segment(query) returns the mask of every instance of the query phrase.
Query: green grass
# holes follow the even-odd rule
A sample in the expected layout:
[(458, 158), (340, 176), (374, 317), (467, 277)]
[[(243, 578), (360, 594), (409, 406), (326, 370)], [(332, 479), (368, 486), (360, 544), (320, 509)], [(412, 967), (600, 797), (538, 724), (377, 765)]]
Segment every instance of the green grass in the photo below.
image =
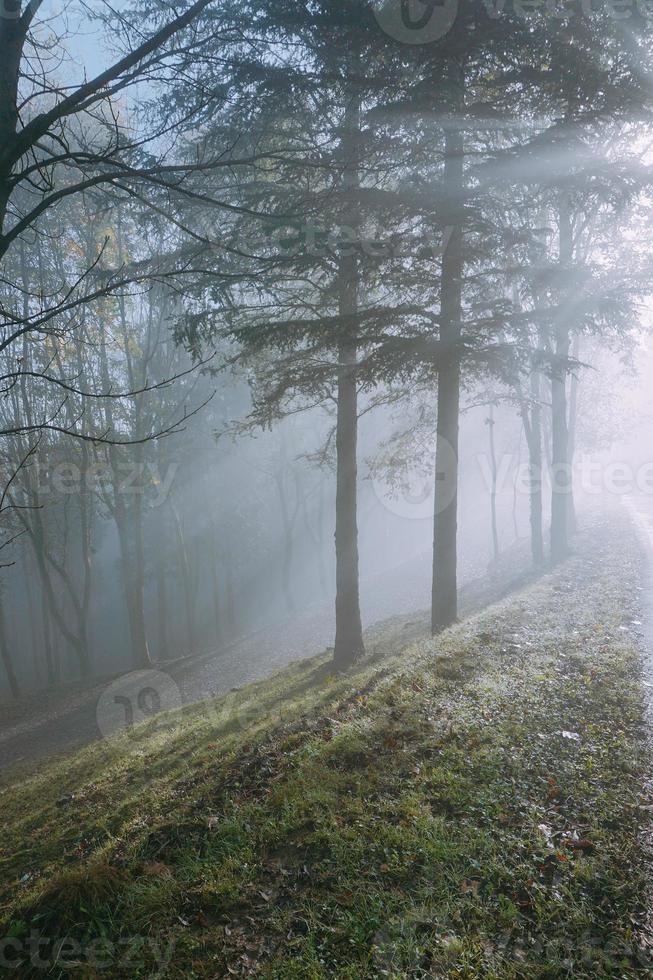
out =
[(0, 934), (16, 938), (9, 955), (24, 956), (19, 976), (43, 975), (25, 952), (30, 931), (80, 944), (65, 946), (50, 976), (96, 976), (102, 955), (110, 977), (202, 977), (255, 976), (289, 978), (436, 977), (469, 978), (631, 977), (651, 974), (637, 937), (644, 922), (648, 874), (642, 842), (649, 818), (643, 789), (650, 770), (640, 652), (633, 631), (641, 557), (631, 528), (596, 525), (582, 533), (578, 554), (553, 574), (442, 635), (372, 659), (347, 678), (331, 677), (327, 656), (307, 661), (256, 685), (139, 730), (135, 735), (100, 744), (6, 784), (0, 793), (3, 821), (0, 855)]

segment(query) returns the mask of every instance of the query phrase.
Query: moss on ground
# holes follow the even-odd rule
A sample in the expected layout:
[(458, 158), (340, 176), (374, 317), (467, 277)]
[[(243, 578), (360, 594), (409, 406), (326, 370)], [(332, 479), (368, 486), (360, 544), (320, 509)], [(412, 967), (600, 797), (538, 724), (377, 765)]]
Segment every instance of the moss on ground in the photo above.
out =
[(19, 976), (42, 975), (32, 959), (34, 936), (68, 939), (61, 947), (44, 944), (39, 952), (54, 976), (185, 977), (255, 976), (286, 978), (440, 977), (471, 978), (635, 977), (653, 973), (640, 939), (647, 901), (648, 873), (642, 841), (650, 817), (644, 790), (650, 771), (641, 647), (636, 634), (642, 557), (629, 525), (597, 523), (582, 532), (577, 556), (530, 587), (441, 635), (364, 664), (345, 679), (331, 677), (327, 656), (307, 661), (263, 682), (114, 740), (97, 745), (1, 787), (3, 823), (0, 853), (0, 929), (7, 959), (22, 957)]

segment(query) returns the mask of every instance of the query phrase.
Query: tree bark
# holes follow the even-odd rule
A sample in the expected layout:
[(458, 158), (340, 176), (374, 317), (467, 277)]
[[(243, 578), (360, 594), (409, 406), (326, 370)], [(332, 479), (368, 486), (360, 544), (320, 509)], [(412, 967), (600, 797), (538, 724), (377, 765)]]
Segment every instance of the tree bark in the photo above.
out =
[[(18, 121), (17, 96), (20, 66), (25, 38), (25, 27), (21, 17), (2, 15), (0, 19), (0, 146), (7, 148), (15, 141)], [(13, 164), (8, 163), (4, 166), (0, 166), (0, 238), (4, 227), (8, 202), (11, 192), (11, 175)], [(6, 14), (20, 13), (20, 0), (3, 0)]]
[(186, 617), (188, 644), (188, 654), (196, 653), (195, 614), (190, 566), (181, 517), (175, 505), (171, 501), (170, 505), (173, 516), (178, 544), (179, 563), (181, 572)]
[(334, 661), (338, 669), (346, 669), (364, 654), (359, 588), (359, 562), (357, 516), (357, 431), (358, 425), (356, 363), (356, 345), (350, 342), (342, 342), (339, 349), (338, 405), (336, 442), (337, 450), (336, 531), (336, 635), (334, 653)]
[[(554, 563), (564, 560), (569, 550), (569, 506), (572, 489), (572, 479), (569, 455), (569, 441), (566, 391), (568, 370), (567, 365), (570, 349), (568, 313), (563, 309), (556, 323), (555, 338), (555, 359), (551, 379), (552, 417), (552, 491), (551, 522), (551, 558)], [(561, 272), (570, 271), (573, 259), (573, 246), (571, 220), (567, 198), (562, 197), (559, 209), (559, 264)]]
[[(30, 539), (42, 587), (47, 598), (47, 611), (56, 624), (61, 634), (69, 644), (77, 657), (82, 677), (87, 677), (90, 672), (90, 665), (83, 631), (79, 628), (82, 623), (82, 612), (80, 603), (69, 575), (62, 562), (57, 561), (47, 548), (45, 542), (45, 531), (39, 511), (35, 511), (33, 524), (26, 521), (19, 510), (19, 517)], [(54, 569), (66, 588), (72, 606), (75, 612), (78, 628), (76, 633), (68, 624), (68, 619), (64, 613), (57, 605), (52, 579), (49, 571), (50, 567)]]
[(52, 618), (48, 598), (48, 594), (41, 581), (40, 587), (41, 593), (41, 613), (43, 634), (44, 652), (46, 665), (48, 686), (53, 686), (59, 678), (59, 664), (53, 642), (53, 629)]
[(213, 515), (210, 516), (210, 545), (208, 558), (211, 577), (212, 594), (214, 617), (214, 632), (215, 643), (217, 647), (221, 647), (223, 640), (222, 618), (221, 611), (221, 593), (219, 579), (217, 554), (218, 556), (218, 537), (216, 525)]
[(492, 485), (491, 486), (491, 521), (493, 545), (493, 556), (496, 561), (499, 557), (500, 551), (498, 531), (496, 499), (497, 495), (497, 464), (494, 431), (495, 424), (494, 411), (494, 406), (491, 404), (489, 417), (487, 421), (489, 432), (490, 457)]
[(42, 666), (39, 655), (40, 649), (40, 645), (37, 633), (37, 616), (32, 579), (29, 566), (27, 553), (24, 553), (23, 560), (22, 577), (25, 584), (25, 590), (27, 602), (27, 607), (30, 624), (30, 634), (32, 649), (32, 665), (33, 677), (31, 686), (36, 687), (40, 685), (42, 670)]
[[(18, 519), (29, 535), (42, 586), (46, 593), (48, 608), (61, 633), (69, 643), (78, 660), (81, 676), (88, 677), (91, 669), (87, 631), (88, 607), (91, 583), (90, 572), (90, 525), (86, 498), (80, 497), (81, 564), (83, 569), (83, 583), (80, 597), (77, 583), (67, 567), (65, 547), (60, 559), (55, 558), (53, 550), (49, 548), (37, 489), (35, 493), (34, 505), (27, 513), (17, 509)], [(21, 380), (18, 391), (13, 393), (17, 400), (15, 410), (19, 416), (18, 398), (28, 425), (35, 424), (25, 375)], [(74, 622), (57, 605), (54, 587), (50, 575), (50, 569), (55, 571), (70, 601), (74, 614)], [(20, 255), (23, 290), (23, 312), (26, 320), (29, 315), (28, 299), (31, 287), (26, 259), (24, 244), (21, 244)], [(26, 372), (31, 366), (31, 354), (26, 334), (22, 342), (22, 365)], [(44, 294), (46, 290), (39, 252), (40, 287)], [(85, 466), (88, 459), (86, 445), (82, 451), (82, 461)], [(67, 530), (68, 512), (64, 507), (64, 526)], [(72, 412), (72, 405), (66, 404), (68, 413)], [(24, 456), (24, 445), (20, 453)]]
[(229, 548), (223, 562), (225, 582), (226, 584), (225, 592), (226, 606), (226, 620), (229, 639), (233, 640), (237, 638), (240, 626), (240, 619), (239, 612), (236, 607), (236, 594), (234, 571), (234, 567), (231, 550)]
[[(461, 377), (459, 346), (461, 334), (463, 262), (463, 181), (464, 149), (457, 111), (448, 120), (445, 138), (444, 195), (452, 207), (448, 241), (445, 237), (441, 277), (441, 319), (440, 340), (445, 352), (438, 380), (436, 470), (431, 628), (434, 634), (452, 624), (458, 616), (457, 579), (457, 530), (460, 384)], [(464, 75), (461, 67), (457, 85), (456, 108), (461, 107), (464, 82)], [(443, 487), (447, 498), (441, 497)]]
[(544, 560), (543, 525), (542, 468), (543, 464), (542, 455), (541, 394), (541, 375), (534, 365), (531, 371), (530, 384), (531, 409), (530, 416), (530, 432), (528, 436), (529, 462), (529, 477), (531, 550), (534, 566), (540, 567)]
[[(129, 539), (133, 550), (133, 564), (130, 577), (131, 634), (135, 662), (138, 666), (146, 668), (151, 665), (151, 657), (147, 639), (145, 611), (145, 567), (143, 525), (143, 489), (139, 482), (136, 492), (132, 495), (131, 506), (125, 506), (123, 516), (127, 522)], [(122, 292), (119, 297), (120, 324), (129, 386), (134, 390), (146, 383), (146, 365), (142, 366), (140, 372), (135, 369), (131, 348), (132, 339), (130, 335), (124, 296)], [(132, 426), (136, 439), (143, 437), (142, 414), (142, 397), (136, 396), (133, 409)], [(142, 471), (143, 455), (143, 445), (138, 445), (134, 451), (134, 460), (135, 472), (140, 475)], [(123, 236), (122, 222), (119, 215), (117, 242), (120, 263), (124, 261)], [(151, 329), (153, 312), (152, 302), (150, 297), (148, 323)]]
[[(138, 496), (141, 488), (136, 488), (136, 498), (131, 507), (128, 504), (121, 465), (126, 458), (117, 446), (111, 444), (106, 451), (111, 475), (111, 495), (107, 497), (106, 502), (115, 523), (118, 537), (123, 587), (127, 612), (134, 665), (145, 668), (151, 666), (151, 657), (147, 641), (144, 606), (144, 562), (142, 516), (142, 499)], [(138, 388), (131, 360), (129, 334), (124, 295), (119, 296), (119, 315), (129, 388)], [(105, 331), (100, 331), (99, 346), (100, 373), (103, 389), (109, 392), (112, 388), (112, 383)], [(112, 400), (108, 399), (104, 407), (106, 427), (112, 433), (116, 427)], [(118, 221), (118, 249), (121, 260), (123, 255), (122, 227)], [(140, 416), (137, 409), (134, 429), (137, 439), (140, 433)], [(142, 459), (142, 449), (138, 448), (134, 462), (137, 468)]]
[(158, 660), (163, 663), (169, 659), (168, 624), (167, 609), (167, 594), (165, 565), (159, 554), (157, 562), (156, 571), (157, 611), (158, 639)]
[[(148, 667), (151, 663), (151, 657), (147, 637), (145, 613), (145, 567), (142, 504), (142, 496), (140, 491), (134, 495), (130, 515), (130, 521), (134, 552), (133, 585), (134, 589), (133, 598), (133, 629), (132, 633), (134, 648), (139, 666)], [(137, 466), (142, 460), (142, 453), (138, 452)]]
[[(359, 296), (359, 275), (358, 258), (352, 245), (343, 242), (338, 269), (340, 332), (338, 355), (336, 444), (337, 467), (336, 478), (336, 519), (335, 538), (336, 560), (336, 632), (334, 650), (334, 663), (337, 670), (343, 670), (355, 663), (364, 653), (364, 648), (360, 607), (357, 493), (358, 394), (357, 385), (357, 320)], [(344, 189), (349, 200), (341, 233), (345, 240), (347, 225), (358, 228), (358, 162), (360, 127), (360, 98), (355, 94), (347, 110), (343, 133)]]
[(0, 601), (0, 658), (2, 661), (8, 681), (10, 690), (13, 698), (16, 699), (20, 696), (20, 690), (15, 671), (7, 639), (3, 606)]
[[(578, 367), (572, 371), (569, 389), (568, 454), (569, 464), (573, 473), (573, 468), (576, 446), (576, 435), (578, 408), (578, 398), (579, 384)], [(573, 483), (571, 484), (568, 500), (568, 528), (571, 535), (575, 534), (577, 525)], [(580, 356), (580, 339), (577, 334), (573, 339), (572, 352), (572, 357), (577, 363)]]

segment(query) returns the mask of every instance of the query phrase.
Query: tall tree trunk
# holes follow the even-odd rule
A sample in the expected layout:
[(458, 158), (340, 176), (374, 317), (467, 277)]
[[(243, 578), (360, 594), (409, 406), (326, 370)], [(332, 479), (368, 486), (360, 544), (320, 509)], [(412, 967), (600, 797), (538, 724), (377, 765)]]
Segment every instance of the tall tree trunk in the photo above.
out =
[[(136, 666), (146, 668), (152, 664), (146, 633), (144, 602), (144, 589), (142, 528), (139, 517), (134, 512), (120, 503), (114, 510), (114, 518), (118, 531), (125, 596), (129, 622), (133, 661)], [(117, 489), (118, 496), (123, 491)]]
[(490, 404), (490, 412), (489, 417), (486, 421), (488, 426), (489, 434), (490, 459), (491, 469), (491, 480), (492, 480), (490, 497), (491, 499), (491, 522), (493, 545), (493, 556), (496, 561), (499, 557), (500, 551), (498, 531), (496, 497), (497, 499), (497, 463), (494, 430), (495, 425), (494, 410), (494, 406)]
[[(89, 650), (86, 635), (86, 611), (77, 593), (76, 586), (66, 566), (66, 554), (58, 561), (47, 545), (45, 529), (41, 511), (38, 505), (31, 507), (29, 512), (18, 509), (15, 512), (30, 541), (42, 588), (47, 596), (47, 607), (59, 630), (65, 638), (76, 655), (82, 677), (87, 677), (90, 672)], [(58, 580), (63, 586), (74, 612), (74, 622), (58, 606), (50, 572), (51, 568), (56, 572)], [(25, 418), (31, 418), (27, 411)]]
[(16, 129), (19, 116), (17, 107), (19, 72), (25, 38), (24, 19), (17, 16), (20, 9), (20, 0), (2, 0), (3, 9), (0, 13), (0, 237), (4, 227), (8, 202), (11, 192), (11, 175), (13, 163), (9, 150), (15, 146)]
[[(86, 679), (91, 673), (90, 646), (88, 640), (88, 621), (92, 583), (91, 511), (87, 495), (83, 489), (78, 498), (80, 527), (79, 545), (80, 553), (75, 559), (75, 565), (81, 567), (81, 583), (67, 567), (65, 546), (60, 559), (55, 558), (53, 551), (47, 545), (47, 539), (40, 510), (35, 509), (32, 525), (29, 530), (34, 548), (38, 550), (37, 563), (41, 577), (45, 574), (49, 609), (61, 633), (65, 637), (78, 660), (81, 676)], [(71, 618), (57, 608), (54, 590), (47, 569), (52, 568), (63, 585), (75, 615), (75, 625), (71, 626)], [(25, 320), (29, 319), (29, 297), (31, 289), (25, 243), (20, 243), (21, 276), (23, 287), (23, 311)], [(25, 377), (21, 383), (21, 397), (24, 414), (30, 425), (33, 424), (32, 405)], [(83, 334), (76, 338), (77, 366), (76, 376), (84, 382), (84, 343)], [(88, 445), (82, 442), (80, 476), (82, 488), (86, 488), (89, 463)], [(74, 428), (79, 417), (72, 400), (66, 399), (65, 407), (69, 425)], [(25, 371), (31, 364), (30, 349), (26, 335), (23, 339), (22, 360)], [(38, 248), (38, 262), (41, 292), (45, 291), (42, 255)], [(64, 542), (68, 536), (68, 508), (64, 506)], [(54, 360), (63, 376), (65, 372), (61, 363), (59, 350), (55, 350)]]
[(52, 619), (49, 605), (47, 592), (42, 583), (40, 584), (41, 597), (41, 612), (43, 635), (44, 651), (46, 666), (48, 686), (53, 686), (57, 681), (59, 677), (59, 665), (53, 645), (53, 632)]
[[(75, 653), (82, 677), (88, 677), (90, 670), (90, 666), (84, 633), (79, 631), (82, 620), (79, 602), (69, 575), (62, 563), (56, 561), (45, 545), (45, 532), (39, 511), (33, 511), (34, 518), (33, 525), (27, 522), (18, 510), (19, 517), (29, 536), (39, 575), (41, 585), (47, 598), (48, 615), (55, 621), (60, 632)], [(64, 584), (74, 610), (78, 628), (77, 633), (69, 625), (69, 617), (58, 607), (50, 570), (51, 566), (56, 571), (59, 578)]]
[(214, 617), (214, 635), (217, 648), (222, 645), (223, 637), (220, 594), (220, 588), (218, 570), (218, 535), (214, 517), (211, 514), (210, 521), (210, 545), (208, 558), (209, 562), (211, 578), (212, 594)]
[[(562, 309), (556, 324), (555, 339), (555, 360), (551, 380), (552, 414), (552, 494), (551, 517), (551, 557), (554, 564), (565, 559), (569, 549), (569, 500), (572, 490), (572, 480), (569, 456), (569, 440), (567, 410), (567, 363), (570, 351), (569, 310), (565, 307), (571, 302), (568, 291), (564, 290), (561, 305)], [(564, 195), (559, 206), (559, 264), (561, 273), (570, 272), (573, 258), (572, 228), (568, 201)]]
[[(531, 553), (534, 567), (539, 568), (544, 563), (542, 481), (543, 475), (541, 389), (540, 352), (536, 351), (531, 357), (529, 383), (529, 398), (523, 395), (519, 386), (520, 412), (528, 450), (529, 482), (529, 514)], [(515, 285), (513, 292), (513, 306), (516, 310), (521, 311), (519, 291)], [(538, 348), (545, 349), (545, 340), (540, 330), (537, 335)], [(531, 260), (533, 265), (537, 264), (541, 259), (535, 252)], [(521, 436), (520, 438), (520, 458), (521, 456)], [(537, 295), (538, 306), (541, 300)]]
[(181, 573), (187, 629), (188, 654), (196, 653), (195, 612), (195, 605), (193, 599), (193, 595), (190, 566), (183, 528), (179, 513), (175, 505), (171, 502), (170, 506), (173, 515), (178, 545), (179, 564)]
[[(168, 601), (168, 567), (170, 555), (169, 544), (170, 530), (162, 509), (155, 525), (159, 536), (159, 546), (155, 548), (153, 553), (156, 570), (156, 592), (158, 660), (164, 662), (170, 659), (171, 646), (169, 632)], [(157, 444), (157, 455), (160, 472), (164, 474), (167, 461), (166, 451), (164, 446), (165, 440), (159, 440)]]
[(334, 661), (338, 669), (344, 669), (357, 661), (364, 653), (359, 588), (359, 563), (357, 517), (357, 434), (358, 422), (356, 366), (356, 344), (342, 342), (339, 348), (338, 404), (336, 445), (337, 449), (336, 528), (335, 536), (336, 550), (336, 632)]
[[(448, 241), (445, 237), (441, 277), (441, 320), (440, 339), (444, 349), (442, 367), (438, 377), (436, 470), (431, 627), (434, 634), (450, 625), (457, 619), (457, 531), (460, 384), (461, 378), (459, 344), (461, 336), (463, 263), (463, 188), (464, 147), (458, 112), (448, 118), (445, 139), (444, 194), (452, 207)], [(460, 66), (457, 87), (456, 109), (461, 108), (465, 74)]]
[[(520, 536), (519, 532), (518, 513), (518, 489), (517, 480), (516, 477), (513, 481), (513, 495), (512, 514), (514, 541), (518, 543)], [(522, 435), (520, 430), (517, 454), (517, 472), (519, 472), (521, 467), (522, 451)]]
[(340, 334), (338, 346), (337, 414), (336, 429), (336, 517), (335, 538), (336, 560), (336, 632), (334, 648), (334, 663), (337, 670), (343, 670), (355, 663), (364, 653), (359, 584), (359, 572), (357, 476), (358, 411), (357, 364), (358, 357), (357, 324), (359, 297), (359, 271), (358, 258), (348, 238), (359, 226), (359, 148), (361, 117), (360, 96), (354, 93), (346, 112), (342, 142), (344, 168), (343, 189), (347, 198), (341, 232), (343, 239), (338, 271)]
[[(115, 523), (118, 538), (123, 589), (128, 618), (133, 661), (136, 666), (147, 668), (152, 664), (146, 636), (143, 591), (142, 523), (139, 514), (134, 518), (127, 505), (121, 464), (124, 458), (116, 445), (110, 445), (106, 451), (111, 475), (111, 495), (107, 502)], [(108, 391), (112, 388), (105, 332), (101, 331), (99, 347), (101, 380), (104, 390)], [(116, 427), (112, 402), (108, 399), (104, 409), (107, 429), (112, 433)], [(127, 333), (125, 312), (121, 300), (121, 316), (123, 331)], [(130, 381), (133, 374), (129, 371)]]
[(30, 625), (30, 636), (32, 651), (32, 661), (33, 685), (35, 688), (39, 686), (42, 673), (42, 664), (40, 661), (40, 646), (37, 629), (37, 617), (32, 578), (30, 571), (28, 560), (27, 553), (23, 554), (23, 576), (27, 601), (27, 607)]
[(109, 448), (113, 486), (113, 499), (112, 512), (118, 536), (122, 581), (128, 617), (133, 661), (135, 666), (146, 668), (152, 664), (146, 637), (143, 600), (143, 584), (136, 571), (138, 562), (134, 552), (134, 541), (133, 537), (134, 523), (125, 503), (117, 461), (114, 457), (114, 447)]
[[(579, 384), (578, 367), (571, 374), (569, 397), (568, 446), (568, 453), (569, 465), (573, 472), (576, 444), (576, 434), (578, 407), (578, 396)], [(577, 525), (573, 483), (572, 482), (568, 499), (568, 522), (569, 534), (575, 534)], [(576, 334), (573, 341), (572, 354), (573, 359), (578, 363), (580, 355), (580, 337)]]
[(142, 497), (140, 491), (134, 495), (130, 512), (131, 533), (134, 551), (133, 586), (133, 642), (139, 665), (145, 667), (151, 665), (151, 659), (147, 637), (145, 611), (145, 568), (142, 505)]
[(20, 695), (20, 688), (17, 679), (9, 647), (7, 638), (3, 605), (0, 600), (0, 658), (3, 664), (13, 698), (17, 699)]
[(123, 499), (119, 475), (112, 463), (112, 474), (114, 486), (114, 499), (112, 512), (118, 536), (123, 588), (127, 610), (133, 662), (135, 666), (147, 667), (152, 663), (145, 638), (144, 621), (141, 629), (139, 623), (143, 614), (142, 603), (140, 616), (138, 609), (137, 587), (134, 573), (135, 563), (131, 533), (131, 520)]
[(542, 468), (543, 467), (542, 450), (541, 393), (541, 375), (534, 365), (531, 371), (530, 382), (530, 398), (531, 402), (530, 419), (530, 431), (527, 436), (529, 455), (529, 472), (531, 549), (533, 562), (536, 567), (540, 567), (544, 560), (543, 523)]
[(84, 651), (84, 663), (82, 669), (85, 674), (90, 674), (92, 670), (91, 653), (91, 647), (88, 641), (88, 627), (91, 597), (92, 593), (92, 509), (87, 489), (88, 485), (87, 478), (89, 467), (88, 444), (84, 442), (81, 447), (80, 455), (82, 462), (81, 470), (82, 488), (79, 498), (80, 524), (80, 539), (82, 578), (81, 597), (79, 603), (79, 629), (80, 643)]
[(157, 618), (158, 640), (158, 660), (165, 663), (169, 658), (167, 603), (166, 573), (165, 564), (159, 555), (156, 565)]
[[(130, 578), (131, 631), (133, 651), (136, 665), (147, 668), (152, 663), (147, 638), (145, 611), (145, 570), (143, 524), (143, 509), (142, 486), (139, 486), (131, 501), (131, 506), (125, 506), (124, 516), (129, 528), (128, 532), (133, 552), (133, 565)], [(126, 310), (124, 293), (120, 292), (119, 297), (120, 322), (127, 375), (130, 388), (134, 390), (146, 384), (146, 369), (137, 372), (132, 354), (132, 344)], [(142, 414), (142, 397), (136, 396), (134, 401), (132, 417), (132, 428), (135, 436), (138, 440), (143, 437)], [(136, 446), (134, 453), (134, 465), (140, 478), (143, 460), (143, 444)], [(117, 235), (119, 261), (123, 262), (123, 233), (121, 217), (119, 211)], [(150, 298), (149, 311), (149, 324), (151, 325), (153, 313), (152, 303)]]
[(236, 605), (234, 570), (234, 566), (230, 550), (225, 556), (224, 563), (226, 587), (225, 591), (226, 605), (226, 620), (229, 638), (233, 640), (237, 637), (240, 624), (240, 618), (237, 612)]

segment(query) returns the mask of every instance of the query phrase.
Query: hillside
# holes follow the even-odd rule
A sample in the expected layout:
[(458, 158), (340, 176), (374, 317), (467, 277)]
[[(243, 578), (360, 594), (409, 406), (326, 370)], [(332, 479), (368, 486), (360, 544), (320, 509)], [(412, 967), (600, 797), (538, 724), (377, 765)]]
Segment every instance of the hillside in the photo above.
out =
[(559, 569), (440, 636), (388, 651), (382, 647), (345, 679), (332, 677), (326, 655), (302, 662), (269, 680), (191, 708), (115, 741), (93, 744), (76, 755), (1, 786), (0, 911), (4, 964), (19, 963), (18, 975), (70, 976), (269, 977), (291, 978), (438, 977), (628, 977), (649, 974), (647, 904), (650, 760), (641, 601), (642, 553), (634, 530), (623, 516), (585, 526), (573, 557)]

